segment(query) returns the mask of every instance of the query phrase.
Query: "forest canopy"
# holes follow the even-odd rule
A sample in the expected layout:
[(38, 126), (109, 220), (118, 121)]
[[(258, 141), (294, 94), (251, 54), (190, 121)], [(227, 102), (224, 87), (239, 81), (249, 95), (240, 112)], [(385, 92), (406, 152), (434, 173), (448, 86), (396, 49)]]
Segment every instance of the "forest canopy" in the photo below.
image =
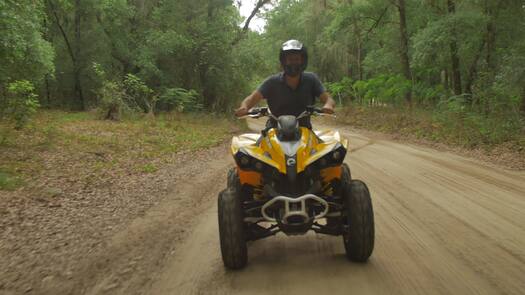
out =
[(525, 2), (518, 0), (258, 0), (249, 19), (256, 15), (266, 20), (264, 32), (251, 31), (237, 9), (239, 5), (249, 5), (248, 1), (210, 0), (147, 1), (143, 0), (0, 0), (0, 103), (4, 115), (17, 113), (22, 120), (38, 107), (84, 110), (95, 108), (120, 108), (149, 113), (165, 110), (197, 111), (205, 109), (218, 111), (230, 110), (268, 75), (280, 70), (277, 57), (280, 44), (289, 39), (299, 39), (308, 47), (310, 59), (309, 70), (318, 73), (339, 104), (346, 104), (406, 106), (465, 112), (487, 117), (498, 115), (509, 119), (513, 129), (522, 127), (525, 107)]

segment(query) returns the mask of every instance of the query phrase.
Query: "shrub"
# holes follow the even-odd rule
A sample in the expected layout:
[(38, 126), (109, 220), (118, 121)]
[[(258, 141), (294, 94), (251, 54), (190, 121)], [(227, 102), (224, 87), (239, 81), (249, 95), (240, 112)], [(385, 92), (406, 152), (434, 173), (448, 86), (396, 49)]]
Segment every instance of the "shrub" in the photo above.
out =
[(342, 81), (337, 82), (333, 82), (325, 83), (325, 85), (327, 89), (332, 95), (334, 97), (338, 100), (339, 104), (342, 105), (344, 99), (349, 98), (351, 101), (355, 97), (352, 78), (348, 77), (343, 77)]
[(200, 97), (196, 91), (192, 89), (188, 90), (181, 88), (167, 88), (160, 97), (159, 101), (163, 103), (174, 107), (177, 111), (182, 112), (190, 112), (201, 111), (204, 107), (201, 101)]
[(15, 129), (22, 129), (27, 124), (31, 117), (37, 110), (40, 106), (38, 101), (38, 97), (34, 92), (34, 87), (32, 83), (26, 80), (17, 80), (7, 85), (7, 97), (3, 104), (5, 104), (1, 115), (9, 120), (14, 122), (15, 126)]
[(138, 77), (129, 73), (125, 75), (122, 85), (126, 95), (124, 97), (127, 104), (132, 108), (139, 109), (147, 113), (153, 113), (155, 109), (157, 98), (154, 94), (153, 96), (154, 91), (150, 88)]
[(157, 100), (157, 96), (153, 95), (153, 90), (148, 87), (140, 78), (132, 74), (127, 74), (122, 81), (113, 81), (106, 78), (106, 73), (98, 63), (93, 63), (93, 69), (100, 82), (101, 86), (97, 92), (100, 100), (99, 104), (99, 108), (105, 119), (119, 120), (123, 111), (132, 112), (143, 112), (153, 114)]
[(403, 103), (405, 94), (411, 89), (411, 82), (399, 75), (381, 75), (371, 79), (358, 81), (353, 84), (357, 98), (363, 104), (367, 104), (371, 105), (378, 104), (390, 104), (397, 105)]

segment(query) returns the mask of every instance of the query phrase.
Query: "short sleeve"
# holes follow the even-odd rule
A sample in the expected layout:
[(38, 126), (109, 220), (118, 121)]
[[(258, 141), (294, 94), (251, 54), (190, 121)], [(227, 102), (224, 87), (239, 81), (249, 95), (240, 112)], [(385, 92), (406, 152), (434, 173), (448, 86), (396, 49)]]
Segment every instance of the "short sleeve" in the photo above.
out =
[(264, 99), (266, 99), (271, 96), (271, 92), (273, 80), (273, 78), (274, 77), (270, 76), (259, 86), (257, 90), (261, 93)]
[(314, 97), (318, 97), (323, 93), (326, 91), (322, 83), (316, 74), (312, 74), (313, 80), (313, 91)]

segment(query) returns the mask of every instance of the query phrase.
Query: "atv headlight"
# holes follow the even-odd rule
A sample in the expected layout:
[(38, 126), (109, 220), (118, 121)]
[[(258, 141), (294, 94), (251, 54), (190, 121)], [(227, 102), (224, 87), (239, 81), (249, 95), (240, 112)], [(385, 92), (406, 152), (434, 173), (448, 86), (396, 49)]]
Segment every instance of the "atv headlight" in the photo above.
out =
[(255, 171), (263, 173), (271, 171), (272, 169), (277, 170), (276, 168), (261, 161), (249, 155), (248, 155), (242, 151), (238, 151), (236, 155), (234, 157), (237, 164), (242, 170), (253, 171)]
[(333, 150), (322, 157), (316, 161), (316, 164), (319, 169), (323, 169), (329, 167), (341, 165), (343, 161), (346, 154), (346, 149), (341, 145), (339, 144), (335, 146)]
[(334, 160), (339, 160), (341, 155), (339, 151), (338, 152), (337, 150), (333, 152), (332, 155)]

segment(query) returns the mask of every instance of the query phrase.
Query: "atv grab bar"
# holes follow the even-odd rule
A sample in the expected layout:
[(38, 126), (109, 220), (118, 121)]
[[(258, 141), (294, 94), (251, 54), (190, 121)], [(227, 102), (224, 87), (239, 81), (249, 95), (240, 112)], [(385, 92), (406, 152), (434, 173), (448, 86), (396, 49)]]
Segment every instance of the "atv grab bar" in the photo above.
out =
[[(271, 217), (266, 213), (266, 209), (276, 203), (280, 201), (284, 202), (284, 209), (285, 211), (282, 217), (282, 221), (286, 224), (289, 217), (295, 216), (299, 216), (306, 220), (311, 219), (307, 212), (306, 201), (309, 200), (313, 200), (323, 205), (324, 209), (321, 213), (318, 214), (313, 217), (315, 219), (319, 219), (325, 217), (329, 210), (329, 205), (327, 201), (315, 195), (311, 194), (306, 194), (302, 196), (297, 198), (293, 198), (284, 196), (278, 196), (273, 198), (262, 206), (261, 211), (262, 216), (268, 221), (273, 222), (278, 222), (275, 218)], [(296, 204), (299, 203), (299, 208), (290, 209), (290, 204)]]

